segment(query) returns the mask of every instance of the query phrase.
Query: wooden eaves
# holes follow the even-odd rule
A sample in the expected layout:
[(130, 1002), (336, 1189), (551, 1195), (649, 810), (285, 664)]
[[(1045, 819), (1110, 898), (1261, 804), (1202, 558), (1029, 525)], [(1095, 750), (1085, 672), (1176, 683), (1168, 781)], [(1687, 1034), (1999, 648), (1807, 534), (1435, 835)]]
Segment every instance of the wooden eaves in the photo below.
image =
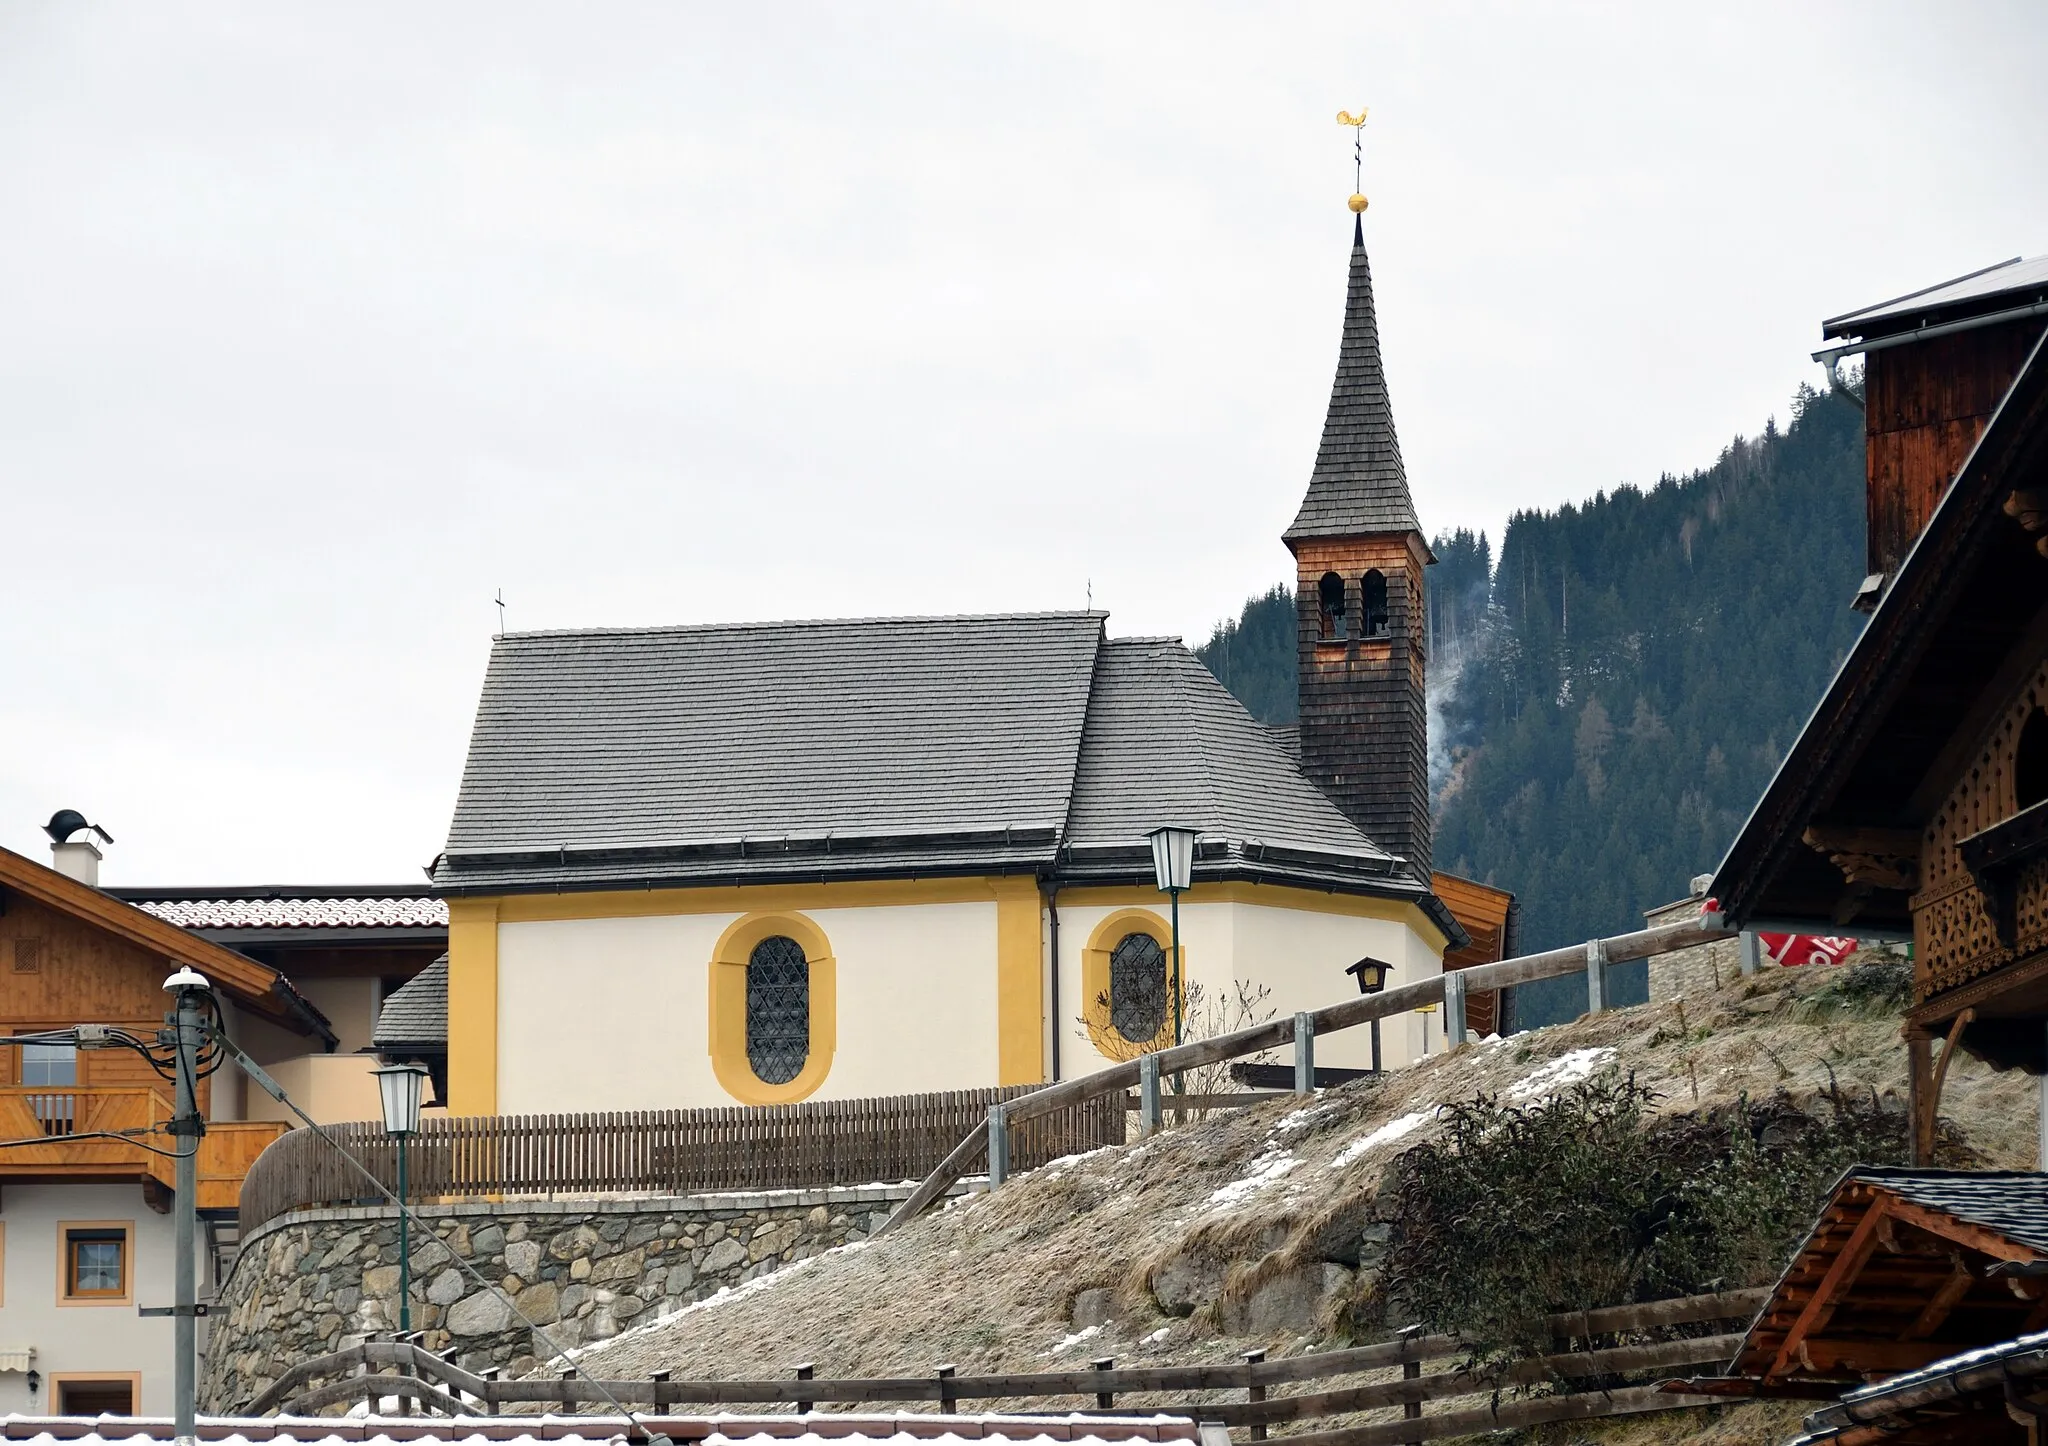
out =
[(0, 847), (0, 891), (10, 892), (99, 928), (133, 946), (163, 958), (169, 972), (188, 965), (251, 1011), (294, 1032), (320, 1038), (330, 1050), (339, 1042), (328, 1020), (277, 970), (161, 919), (14, 851)]
[(2048, 1326), (2048, 1277), (2009, 1273), (2012, 1265), (2029, 1266), (2044, 1259), (2043, 1252), (1981, 1222), (1962, 1219), (1853, 1171), (1839, 1182), (1807, 1239), (1752, 1325), (1729, 1373), (1745, 1383), (1741, 1394), (1803, 1394), (1800, 1384), (1856, 1382), (1889, 1376)]

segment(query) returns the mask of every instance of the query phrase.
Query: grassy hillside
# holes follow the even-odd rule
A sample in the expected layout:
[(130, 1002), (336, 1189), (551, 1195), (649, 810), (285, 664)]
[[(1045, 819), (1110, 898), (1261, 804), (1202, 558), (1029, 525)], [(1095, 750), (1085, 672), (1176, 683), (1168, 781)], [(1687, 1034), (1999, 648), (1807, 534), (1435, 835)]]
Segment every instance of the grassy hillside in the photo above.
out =
[[(695, 1377), (761, 1377), (774, 1363), (815, 1362), (819, 1377), (922, 1374), (947, 1361), (966, 1373), (1060, 1369), (1111, 1355), (1120, 1366), (1228, 1362), (1252, 1346), (1287, 1355), (1381, 1336), (1409, 1319), (1456, 1325), (1512, 1345), (1517, 1314), (1770, 1281), (1844, 1159), (1888, 1159), (1903, 1148), (1904, 1057), (1896, 1042), (1902, 970), (1776, 970), (1676, 1006), (1647, 1005), (1444, 1055), (1386, 1077), (1209, 1118), (1028, 1173), (991, 1195), (966, 1198), (878, 1241), (825, 1253), (579, 1352), (585, 1372), (635, 1379), (663, 1369)], [(2034, 1148), (2030, 1083), (1961, 1057), (1944, 1093), (1944, 1160), (2025, 1167)], [(1749, 1404), (1721, 1414), (1719, 1441), (1777, 1442), (1791, 1418)], [(1451, 1257), (1485, 1264), (1446, 1278), (1440, 1264), (1475, 1224), (1518, 1243)], [(1701, 1209), (1638, 1211), (1630, 1203), (1645, 1193), (1676, 1190)], [(1474, 1131), (1471, 1111), (1519, 1109), (1526, 1128)], [(1691, 1439), (1698, 1412), (1663, 1418), (1662, 1440)], [(1569, 1210), (1535, 1184), (1544, 1177), (1583, 1187)], [(1494, 1159), (1501, 1152), (1568, 1151), (1568, 1171), (1540, 1159)], [(1502, 1198), (1475, 1212), (1464, 1198), (1474, 1181)], [(1603, 1129), (1571, 1129), (1576, 1117), (1605, 1110)], [(1619, 1113), (1601, 1102), (1627, 1093), (1638, 1102)], [(1570, 1249), (1545, 1243), (1562, 1229)]]

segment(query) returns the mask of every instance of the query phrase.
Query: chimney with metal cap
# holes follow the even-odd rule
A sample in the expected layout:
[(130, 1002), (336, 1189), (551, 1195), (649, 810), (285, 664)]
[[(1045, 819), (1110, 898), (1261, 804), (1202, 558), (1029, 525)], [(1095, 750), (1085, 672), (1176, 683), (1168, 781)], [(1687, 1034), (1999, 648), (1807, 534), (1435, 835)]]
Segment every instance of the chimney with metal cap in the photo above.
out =
[(96, 825), (90, 823), (76, 809), (63, 809), (54, 814), (44, 829), (52, 841), (52, 867), (65, 876), (97, 888), (99, 864), (103, 856), (100, 845), (113, 843), (112, 836)]

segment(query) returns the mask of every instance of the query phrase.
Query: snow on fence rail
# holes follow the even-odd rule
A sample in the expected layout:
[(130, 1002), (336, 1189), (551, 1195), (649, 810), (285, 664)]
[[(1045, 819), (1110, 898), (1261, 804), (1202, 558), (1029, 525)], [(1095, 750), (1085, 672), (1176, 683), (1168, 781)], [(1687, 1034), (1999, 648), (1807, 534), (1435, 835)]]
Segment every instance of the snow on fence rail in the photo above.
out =
[[(1232, 1364), (1118, 1368), (1107, 1358), (1084, 1370), (960, 1376), (948, 1365), (917, 1376), (823, 1379), (801, 1366), (791, 1377), (751, 1380), (673, 1380), (664, 1375), (628, 1380), (498, 1378), (496, 1372), (472, 1373), (406, 1339), (369, 1341), (294, 1366), (251, 1405), (251, 1414), (306, 1414), (339, 1404), (399, 1397), (451, 1414), (537, 1407), (610, 1409), (611, 1402), (658, 1411), (680, 1405), (792, 1404), (806, 1412), (820, 1403), (929, 1401), (951, 1414), (964, 1402), (1092, 1399), (1092, 1410), (1114, 1413), (1118, 1395), (1244, 1392), (1245, 1399), (1126, 1403), (1121, 1410), (1142, 1409), (1246, 1428), (1259, 1440), (1271, 1425), (1403, 1406), (1405, 1419), (1287, 1438), (1320, 1446), (1374, 1446), (1381, 1442), (1415, 1442), (1555, 1419), (1578, 1419), (1707, 1404), (1714, 1399), (1638, 1386), (1502, 1401), (1498, 1393), (1513, 1387), (1714, 1365), (1730, 1360), (1742, 1338), (1740, 1332), (1600, 1344), (1603, 1339), (1747, 1318), (1768, 1298), (1768, 1290), (1742, 1290), (1560, 1314), (1548, 1319), (1554, 1345), (1581, 1347), (1504, 1365), (1460, 1366), (1424, 1374), (1421, 1365), (1465, 1354), (1465, 1343), (1450, 1335), (1404, 1335), (1376, 1344), (1267, 1361), (1260, 1352)], [(1273, 1387), (1398, 1368), (1403, 1378), (1295, 1395), (1271, 1395)], [(1425, 1416), (1425, 1403), (1491, 1393), (1487, 1406)]]
[(1707, 914), (1699, 922), (1648, 929), (1456, 971), (1238, 1031), (1157, 1051), (1095, 1072), (995, 1102), (889, 1218), (878, 1236), (917, 1216), (947, 1192), (986, 1150), (990, 1185), (1000, 1185), (1013, 1167), (1023, 1167), (1018, 1148), (1030, 1123), (1089, 1101), (1141, 1088), (1140, 1117), (1149, 1129), (1160, 1119), (1159, 1082), (1163, 1077), (1292, 1044), (1295, 1050), (1297, 1090), (1306, 1093), (1313, 1078), (1314, 1038), (1434, 1004), (1444, 1004), (1449, 1044), (1456, 1048), (1465, 1040), (1464, 999), (1469, 992), (1493, 990), (1579, 972), (1587, 976), (1589, 1013), (1608, 1008), (1610, 966), (1735, 937), (1718, 914)]
[[(408, 1148), (408, 1185), (414, 1198), (627, 1192), (678, 1194), (852, 1185), (917, 1178), (934, 1167), (963, 1132), (986, 1120), (988, 1108), (1036, 1087), (1011, 1087), (767, 1106), (589, 1114), (425, 1118)], [(291, 1209), (377, 1201), (360, 1174), (308, 1128), (278, 1138), (254, 1161), (240, 1195), (242, 1235)], [(1017, 1138), (1018, 1151), (1033, 1164), (1125, 1140), (1125, 1101), (1105, 1096), (1041, 1115)], [(328, 1125), (319, 1130), (387, 1185), (396, 1187), (396, 1148), (379, 1121)]]

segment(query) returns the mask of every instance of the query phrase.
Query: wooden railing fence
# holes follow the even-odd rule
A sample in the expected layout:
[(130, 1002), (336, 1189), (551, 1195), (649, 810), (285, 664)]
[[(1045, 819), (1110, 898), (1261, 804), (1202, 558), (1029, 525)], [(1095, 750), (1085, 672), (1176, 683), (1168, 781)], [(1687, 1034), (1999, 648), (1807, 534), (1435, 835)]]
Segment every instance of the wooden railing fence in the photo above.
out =
[[(1234, 1364), (1117, 1368), (1107, 1357), (1077, 1370), (962, 1376), (946, 1365), (919, 1376), (820, 1379), (805, 1366), (780, 1379), (732, 1380), (500, 1378), (463, 1369), (408, 1340), (372, 1340), (295, 1366), (251, 1403), (250, 1413), (308, 1414), (345, 1403), (410, 1399), (450, 1415), (550, 1408), (611, 1410), (611, 1402), (659, 1413), (683, 1405), (791, 1404), (805, 1411), (820, 1403), (932, 1402), (947, 1413), (967, 1402), (1051, 1402), (1080, 1397), (1083, 1411), (1115, 1412), (1119, 1395), (1155, 1398), (1120, 1408), (1180, 1415), (1242, 1428), (1262, 1440), (1271, 1426), (1402, 1406), (1405, 1418), (1289, 1437), (1316, 1446), (1380, 1446), (1566, 1419), (1580, 1419), (1709, 1404), (1710, 1398), (1665, 1393), (1653, 1385), (1595, 1389), (1518, 1399), (1502, 1395), (1517, 1388), (1716, 1365), (1730, 1360), (1743, 1337), (1739, 1332), (1601, 1344), (1602, 1340), (1751, 1317), (1769, 1295), (1767, 1290), (1744, 1290), (1562, 1314), (1548, 1321), (1556, 1351), (1536, 1359), (1422, 1372), (1421, 1366), (1469, 1354), (1457, 1337), (1405, 1335), (1376, 1344), (1267, 1361), (1256, 1351)], [(1273, 1388), (1396, 1369), (1402, 1378), (1292, 1395), (1276, 1395)], [(1489, 1394), (1488, 1404), (1428, 1416), (1428, 1403)], [(1176, 1393), (1244, 1392), (1243, 1400), (1174, 1400)]]
[(876, 1233), (886, 1233), (928, 1208), (985, 1157), (992, 1187), (1021, 1165), (1017, 1145), (1033, 1121), (1138, 1086), (1142, 1128), (1156, 1128), (1172, 1097), (1161, 1098), (1161, 1080), (1174, 1074), (1293, 1045), (1298, 1093), (1312, 1090), (1315, 1038), (1435, 1004), (1443, 1004), (1448, 1043), (1453, 1049), (1466, 1042), (1465, 995), (1576, 973), (1586, 974), (1589, 1013), (1609, 1008), (1608, 970), (1615, 965), (1737, 936), (1715, 915), (1703, 915), (1699, 922), (1645, 930), (1456, 971), (1238, 1031), (1158, 1051), (1085, 1075), (992, 1103), (985, 1118), (975, 1124)]
[[(408, 1146), (408, 1183), (413, 1198), (638, 1192), (681, 1194), (730, 1190), (753, 1191), (910, 1180), (926, 1174), (992, 1106), (1035, 1089), (1034, 1085), (770, 1106), (585, 1114), (426, 1118)], [(292, 1209), (378, 1200), (359, 1174), (309, 1128), (288, 1133), (256, 1159), (241, 1193), (240, 1220), (243, 1233)], [(1125, 1101), (1118, 1095), (1093, 1098), (1035, 1116), (1013, 1145), (1030, 1165), (1125, 1140)], [(320, 1132), (389, 1187), (396, 1187), (396, 1146), (377, 1121), (322, 1126)]]

